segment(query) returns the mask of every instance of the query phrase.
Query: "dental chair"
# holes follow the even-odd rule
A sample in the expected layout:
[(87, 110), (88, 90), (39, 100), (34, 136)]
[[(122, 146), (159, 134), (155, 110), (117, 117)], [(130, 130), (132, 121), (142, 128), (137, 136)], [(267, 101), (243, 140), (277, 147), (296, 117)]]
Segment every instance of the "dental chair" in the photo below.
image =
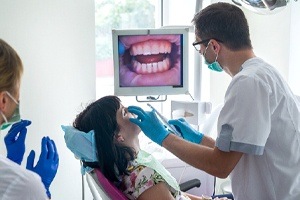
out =
[[(86, 179), (94, 199), (95, 200), (127, 200), (127, 197), (114, 185), (103, 175), (99, 169), (95, 169), (89, 173), (86, 174)], [(193, 179), (191, 180), (180, 184), (180, 187), (181, 191), (187, 191), (192, 188), (196, 187), (200, 187), (201, 183), (199, 179)]]
[(116, 186), (109, 182), (109, 180), (103, 175), (99, 169), (95, 169), (91, 172), (86, 174), (86, 179), (92, 194), (94, 198), (94, 200), (127, 200), (127, 198), (120, 190), (116, 188)]

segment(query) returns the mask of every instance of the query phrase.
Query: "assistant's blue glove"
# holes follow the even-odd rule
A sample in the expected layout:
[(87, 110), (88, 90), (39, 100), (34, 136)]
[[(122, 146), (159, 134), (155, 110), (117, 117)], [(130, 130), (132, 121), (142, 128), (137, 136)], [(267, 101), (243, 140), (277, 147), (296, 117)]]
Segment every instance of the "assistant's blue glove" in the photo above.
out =
[(182, 133), (183, 138), (188, 141), (198, 144), (201, 143), (202, 140), (204, 135), (201, 133), (197, 131), (186, 122), (185, 119), (181, 118), (179, 119), (173, 120), (169, 120), (168, 123), (174, 125), (178, 131)]
[(27, 132), (27, 128), (25, 128), (31, 124), (31, 121), (27, 120), (21, 120), (21, 121), (14, 124), (13, 125), (10, 129), (7, 134), (4, 138), (5, 145), (7, 150), (7, 158), (20, 165), (23, 159), (23, 158), (25, 151), (25, 141)]
[(144, 133), (148, 137), (157, 144), (162, 145), (163, 140), (167, 137), (170, 133), (165, 127), (162, 123), (157, 117), (155, 113), (155, 111), (145, 111), (141, 108), (136, 106), (129, 106), (128, 109), (129, 112), (137, 115), (137, 118), (130, 118), (129, 120), (133, 123), (139, 126)]
[(57, 151), (56, 146), (53, 140), (52, 140), (48, 137), (44, 137), (42, 138), (41, 149), (41, 153), (38, 161), (36, 165), (34, 167), (35, 151), (33, 150), (31, 151), (27, 159), (27, 164), (26, 168), (38, 174), (41, 178), (44, 185), (46, 189), (46, 193), (51, 200), (51, 194), (49, 190), (50, 185), (56, 175), (59, 163), (59, 159)]

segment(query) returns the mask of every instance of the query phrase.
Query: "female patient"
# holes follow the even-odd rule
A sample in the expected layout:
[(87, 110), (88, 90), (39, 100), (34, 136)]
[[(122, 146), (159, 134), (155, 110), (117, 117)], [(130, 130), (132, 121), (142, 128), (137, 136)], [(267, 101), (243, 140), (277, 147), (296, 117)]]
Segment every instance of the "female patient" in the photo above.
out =
[(133, 117), (121, 103), (119, 98), (115, 96), (106, 96), (92, 103), (83, 110), (75, 119), (73, 126), (80, 131), (87, 133), (93, 130), (97, 153), (97, 164), (90, 167), (98, 167), (107, 179), (114, 183), (130, 199), (201, 199), (203, 198), (180, 192), (178, 184), (168, 171), (156, 160), (150, 155), (140, 148), (138, 135), (141, 131), (139, 127), (128, 120)]

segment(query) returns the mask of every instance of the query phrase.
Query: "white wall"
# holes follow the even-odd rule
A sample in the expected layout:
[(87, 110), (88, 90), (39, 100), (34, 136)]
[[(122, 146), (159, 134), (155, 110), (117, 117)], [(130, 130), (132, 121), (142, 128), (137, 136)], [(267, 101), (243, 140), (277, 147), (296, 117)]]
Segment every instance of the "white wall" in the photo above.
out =
[[(40, 152), (40, 141), (43, 135), (48, 135), (56, 142), (60, 157), (60, 165), (56, 176), (50, 188), (53, 199), (70, 199), (77, 200), (81, 199), (81, 180), (79, 163), (65, 146), (62, 130), (60, 128), (60, 124), (70, 124), (81, 109), (80, 104), (83, 102), (88, 102), (95, 99), (95, 47), (94, 24), (94, 1), (90, 0), (42, 0), (1, 0), (0, 5), (0, 38), (5, 40), (14, 47), (23, 61), (25, 73), (23, 77), (21, 88), (21, 114), (23, 118), (32, 120), (32, 124), (28, 129), (28, 133), (26, 143), (27, 148), (23, 164), (25, 164), (27, 155), (31, 149), (35, 149), (38, 156)], [(3, 153), (3, 142), (1, 138), (1, 148)], [(0, 135), (3, 139), (4, 133)]]
[[(300, 45), (300, 36), (299, 38), (300, 32), (300, 21), (299, 23), (300, 15), (300, 2), (298, 1), (292, 0), (290, 1), (291, 13), (291, 20), (290, 39), (289, 43), (290, 47), (289, 74), (289, 81), (291, 85), (292, 90), (296, 93), (294, 94), (300, 95), (300, 83), (299, 79), (300, 69), (299, 65)], [(282, 38), (283, 42), (285, 41), (285, 38)]]
[(290, 32), (291, 10), (291, 6), (287, 6), (285, 9), (277, 13), (270, 15), (260, 15), (249, 11), (244, 9), (245, 14), (248, 20), (250, 29), (250, 35), (256, 56), (260, 57), (271, 64), (276, 68), (287, 81), (288, 79), (290, 46)]
[[(291, 2), (298, 5), (298, 9), (296, 8), (291, 9), (294, 5), (289, 4), (285, 9), (277, 13), (270, 15), (262, 15), (251, 12), (241, 7), (245, 14), (249, 24), (250, 31), (250, 35), (255, 54), (271, 64), (276, 68), (287, 81), (289, 81), (289, 72), (291, 51), (290, 50), (291, 46), (289, 45), (292, 44), (294, 49), (298, 48), (299, 53), (299, 41), (298, 36), (300, 32), (298, 27), (298, 34), (294, 31), (295, 27), (296, 20), (299, 20), (300, 15), (299, 8), (299, 2)], [(228, 74), (211, 72), (210, 74), (211, 78), (210, 85), (211, 83), (211, 100), (214, 106), (222, 103), (228, 85), (231, 79)], [(298, 45), (294, 44), (293, 45), (293, 41), (298, 41)], [(230, 0), (226, 0), (224, 2), (232, 3)], [(293, 25), (291, 28), (291, 19), (293, 19)]]

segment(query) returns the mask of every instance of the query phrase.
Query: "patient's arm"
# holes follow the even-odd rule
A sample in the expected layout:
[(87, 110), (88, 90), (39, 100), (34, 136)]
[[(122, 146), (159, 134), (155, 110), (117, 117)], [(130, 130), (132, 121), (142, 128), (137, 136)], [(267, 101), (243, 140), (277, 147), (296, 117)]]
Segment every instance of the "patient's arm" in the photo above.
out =
[(174, 200), (174, 198), (169, 190), (167, 184), (163, 182), (161, 182), (157, 184), (144, 191), (137, 199), (138, 200), (148, 200), (159, 199), (170, 200)]
[(193, 195), (191, 194), (185, 193), (183, 194), (187, 196), (192, 200), (203, 200), (203, 198), (198, 196)]

